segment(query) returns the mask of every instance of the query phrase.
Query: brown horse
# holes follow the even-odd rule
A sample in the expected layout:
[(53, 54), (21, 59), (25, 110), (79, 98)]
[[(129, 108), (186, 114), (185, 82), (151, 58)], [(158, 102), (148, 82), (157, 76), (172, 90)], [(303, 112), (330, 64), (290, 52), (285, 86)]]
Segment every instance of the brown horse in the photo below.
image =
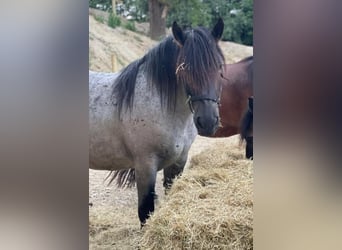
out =
[(249, 97), (253, 96), (253, 56), (249, 56), (236, 63), (230, 64), (226, 64), (223, 71), (221, 76), (222, 88), (220, 104), (219, 110), (221, 121), (221, 126), (212, 137), (228, 137), (233, 135), (240, 134), (241, 130), (240, 127), (242, 119), (245, 113), (248, 108), (247, 106), (248, 102), (247, 101)]

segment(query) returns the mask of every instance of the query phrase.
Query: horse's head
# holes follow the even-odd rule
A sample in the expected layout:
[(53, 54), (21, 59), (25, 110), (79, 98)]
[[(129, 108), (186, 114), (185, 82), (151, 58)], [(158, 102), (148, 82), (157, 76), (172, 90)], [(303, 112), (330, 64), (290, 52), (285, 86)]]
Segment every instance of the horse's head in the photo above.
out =
[(172, 31), (174, 38), (180, 49), (177, 60), (176, 73), (178, 82), (182, 84), (188, 97), (189, 108), (194, 115), (194, 122), (200, 135), (208, 136), (214, 134), (219, 125), (219, 111), (218, 107), (222, 88), (220, 80), (221, 67), (224, 63), (224, 57), (222, 52), (218, 45), (218, 42), (222, 35), (224, 26), (222, 19), (219, 19), (217, 23), (211, 31), (204, 28), (196, 28), (188, 31), (184, 31), (174, 22), (172, 27)]

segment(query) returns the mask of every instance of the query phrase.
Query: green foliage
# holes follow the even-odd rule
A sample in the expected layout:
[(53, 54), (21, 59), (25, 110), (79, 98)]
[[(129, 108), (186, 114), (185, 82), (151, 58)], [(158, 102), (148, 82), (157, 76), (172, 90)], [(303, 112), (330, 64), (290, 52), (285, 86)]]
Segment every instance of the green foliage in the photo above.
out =
[(204, 3), (200, 0), (175, 0), (173, 1), (169, 1), (171, 4), (170, 8), (169, 13), (166, 20), (167, 26), (171, 26), (174, 21), (185, 27), (206, 26), (211, 23), (211, 19), (210, 12), (206, 3)]
[(211, 27), (216, 23), (219, 17), (223, 18), (225, 25), (225, 27), (222, 40), (227, 40), (248, 45), (253, 45), (253, 0), (178, 0), (169, 0), (170, 8), (167, 20), (167, 26), (171, 26), (174, 20), (178, 22), (178, 23), (188, 27), (204, 26)]
[[(225, 27), (222, 39), (244, 44), (247, 45), (253, 45), (253, 0), (158, 0), (162, 3), (166, 4), (169, 8), (166, 23), (169, 28), (172, 25), (173, 21), (177, 21), (181, 25), (187, 27), (193, 27), (200, 26), (213, 27), (219, 17), (223, 18), (225, 25)], [(139, 22), (148, 20), (148, 0), (122, 0), (124, 8), (134, 20)], [(104, 4), (111, 7), (111, 0), (89, 0), (89, 6), (94, 7), (98, 4)], [(115, 20), (114, 16), (112, 21), (108, 20), (108, 25), (112, 27), (111, 24), (115, 27), (120, 25), (120, 20)], [(128, 24), (126, 28), (131, 30), (135, 28), (134, 24)]]
[(124, 27), (125, 28), (132, 31), (136, 31), (136, 29), (134, 21), (129, 21), (127, 22), (123, 25)]
[(105, 23), (105, 18), (102, 16), (98, 15), (94, 15), (94, 19), (99, 22), (101, 23)]
[(106, 10), (112, 5), (112, 1), (110, 0), (89, 0), (89, 7), (93, 8), (97, 8), (96, 7), (97, 4), (101, 4), (102, 5), (107, 7), (103, 10)]
[(113, 28), (114, 28), (121, 25), (121, 22), (120, 17), (117, 16), (112, 13), (110, 13), (108, 19), (108, 26), (112, 27)]
[(133, 21), (134, 20), (138, 22), (145, 22), (147, 21), (148, 9), (148, 0), (123, 0), (122, 2), (124, 5), (125, 10), (129, 12), (129, 15), (133, 17)]
[(248, 45), (253, 45), (253, 4), (252, 0), (242, 0), (233, 4), (233, 10), (240, 10), (234, 15), (230, 15), (224, 16), (224, 20), (226, 27), (223, 36), (223, 40), (229, 40)]

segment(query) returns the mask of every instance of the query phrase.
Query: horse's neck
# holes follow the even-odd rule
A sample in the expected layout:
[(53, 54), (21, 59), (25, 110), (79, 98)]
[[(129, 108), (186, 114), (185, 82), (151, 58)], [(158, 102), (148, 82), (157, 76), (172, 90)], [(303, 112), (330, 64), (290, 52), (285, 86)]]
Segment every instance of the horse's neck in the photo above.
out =
[(231, 91), (232, 87), (236, 91), (242, 92), (245, 93), (246, 98), (252, 95), (253, 95), (253, 83), (252, 85), (253, 78), (252, 80), (248, 71), (248, 65), (252, 62), (248, 61), (246, 62), (242, 62), (231, 64), (226, 65), (224, 74), (225, 78), (223, 82), (223, 88), (228, 90)]
[[(187, 117), (192, 116), (189, 106), (187, 102), (188, 97), (185, 90), (184, 86), (180, 83), (178, 82), (174, 82), (174, 85), (177, 86), (176, 101), (175, 99), (176, 105), (174, 108), (171, 104), (171, 110), (165, 111), (166, 112), (172, 113), (174, 109), (177, 116), (183, 115), (181, 116), (183, 117)], [(145, 86), (141, 86), (146, 89), (146, 93), (147, 95), (151, 94), (149, 92), (153, 91), (153, 94), (158, 93), (157, 86), (153, 86), (151, 89), (151, 83), (147, 81), (142, 81), (139, 82), (145, 84)], [(141, 65), (139, 70), (140, 70), (139, 76), (141, 76), (143, 73), (146, 80), (148, 79), (148, 78), (146, 74), (146, 67), (145, 63)], [(161, 105), (159, 94), (156, 96), (158, 96), (159, 104), (155, 103), (155, 105)], [(165, 104), (167, 103), (166, 101)]]
[(139, 72), (136, 80), (137, 82), (135, 88), (135, 96), (134, 100), (137, 101), (135, 107), (142, 112), (146, 112), (148, 106), (153, 110), (155, 110), (155, 116), (162, 112), (161, 116), (162, 115), (168, 115), (184, 122), (189, 120), (190, 116), (192, 119), (192, 114), (189, 107), (187, 103), (187, 96), (184, 87), (180, 85), (178, 86), (176, 98), (176, 106), (173, 108), (172, 104), (170, 109), (167, 108), (167, 102), (164, 103), (164, 106), (161, 102), (160, 96), (156, 86), (152, 86), (151, 82), (148, 82), (148, 78), (143, 64), (139, 70)]

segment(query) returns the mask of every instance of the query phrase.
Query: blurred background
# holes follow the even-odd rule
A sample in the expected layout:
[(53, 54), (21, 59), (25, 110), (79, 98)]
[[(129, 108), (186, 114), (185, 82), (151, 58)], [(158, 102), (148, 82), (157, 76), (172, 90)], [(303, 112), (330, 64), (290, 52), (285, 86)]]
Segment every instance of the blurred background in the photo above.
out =
[(253, 0), (159, 0), (89, 0), (89, 7), (95, 9), (104, 11), (109, 14), (109, 20), (106, 20), (110, 26), (120, 25), (120, 21), (114, 22), (115, 16), (120, 17), (130, 21), (133, 28), (136, 23), (149, 23), (149, 36), (153, 39), (159, 39), (166, 35), (166, 28), (170, 27), (175, 20), (184, 27), (194, 27), (199, 26), (212, 27), (220, 16), (224, 19), (225, 27), (222, 39), (224, 41), (231, 41), (249, 46), (253, 45)]
[[(0, 190), (1, 194), (0, 213), (1, 218), (0, 237), (2, 249), (87, 249), (89, 241), (88, 206), (88, 74), (91, 37), (89, 31), (93, 17), (89, 17), (89, 1), (48, 1), (33, 0), (29, 1), (3, 1), (0, 10), (1, 39), (0, 44), (0, 70), (1, 76), (0, 93), (1, 173)], [(340, 160), (341, 142), (340, 138), (341, 66), (341, 1), (313, 0), (291, 1), (254, 1), (253, 42), (255, 62), (255, 95), (257, 99), (255, 106), (254, 133), (255, 139), (254, 170), (254, 249), (341, 249), (341, 166)], [(241, 17), (233, 13), (242, 8), (234, 6), (224, 12), (225, 32), (233, 33), (226, 24)], [(170, 5), (165, 16), (165, 27), (170, 26), (172, 9)], [(198, 23), (212, 21), (214, 17), (201, 14)], [(123, 17), (117, 14), (122, 22), (131, 21), (138, 28), (140, 21)], [(194, 1), (177, 1), (195, 8)], [(148, 14), (141, 15), (143, 23), (149, 23)], [(238, 38), (223, 38), (245, 43), (239, 34)], [(109, 4), (100, 10), (110, 15)], [(215, 4), (228, 3), (232, 1), (210, 1)], [(183, 18), (191, 17), (189, 8)], [(107, 21), (103, 18), (103, 25), (109, 29)], [(188, 25), (196, 25), (194, 19)], [(183, 20), (178, 19), (179, 24), (183, 25)], [(120, 26), (123, 31), (131, 31)], [(237, 4), (245, 1), (233, 1)]]

